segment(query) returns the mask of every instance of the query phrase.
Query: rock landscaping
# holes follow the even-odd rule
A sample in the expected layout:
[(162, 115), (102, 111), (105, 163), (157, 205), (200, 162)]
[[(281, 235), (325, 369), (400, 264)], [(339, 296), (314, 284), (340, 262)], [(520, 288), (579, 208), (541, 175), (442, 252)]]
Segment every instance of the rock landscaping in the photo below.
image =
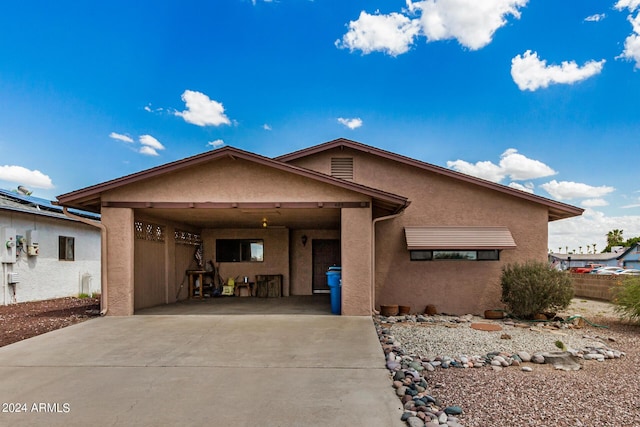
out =
[(411, 427), (429, 427), (440, 426), (459, 427), (463, 425), (460, 417), (464, 411), (464, 401), (446, 405), (436, 395), (441, 384), (428, 380), (431, 372), (447, 370), (473, 370), (488, 369), (497, 372), (507, 369), (518, 369), (525, 374), (533, 372), (537, 365), (549, 364), (558, 370), (571, 371), (580, 369), (584, 363), (597, 363), (624, 357), (626, 353), (609, 347), (614, 338), (584, 333), (582, 329), (583, 319), (578, 317), (569, 322), (520, 322), (509, 319), (489, 320), (469, 315), (462, 316), (430, 315), (378, 316), (374, 320), (395, 391), (404, 408), (402, 419)]

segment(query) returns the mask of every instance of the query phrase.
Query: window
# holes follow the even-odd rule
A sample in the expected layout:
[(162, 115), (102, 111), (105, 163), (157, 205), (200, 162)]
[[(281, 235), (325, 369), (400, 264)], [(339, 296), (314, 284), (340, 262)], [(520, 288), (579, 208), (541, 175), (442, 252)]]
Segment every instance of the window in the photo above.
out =
[(432, 260), (432, 251), (424, 250), (414, 250), (410, 251), (410, 259), (413, 261), (423, 261)]
[(255, 239), (216, 239), (216, 262), (263, 262), (263, 240)]
[(499, 256), (500, 250), (494, 250), (410, 250), (410, 261), (450, 260), (488, 261), (501, 259)]
[(66, 261), (74, 261), (74, 237), (59, 236), (59, 260)]

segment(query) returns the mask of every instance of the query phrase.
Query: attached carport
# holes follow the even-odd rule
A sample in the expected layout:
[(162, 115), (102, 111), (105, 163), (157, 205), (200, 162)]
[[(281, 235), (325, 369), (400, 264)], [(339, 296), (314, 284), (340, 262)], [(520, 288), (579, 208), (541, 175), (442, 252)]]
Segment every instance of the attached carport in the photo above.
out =
[(202, 259), (216, 261), (216, 242), (220, 240), (254, 240), (264, 242), (262, 262), (218, 262), (223, 278), (262, 275), (279, 275), (282, 279), (282, 295), (313, 295), (313, 249), (315, 240), (339, 241), (342, 272), (342, 315), (369, 315), (372, 304), (372, 272), (374, 220), (399, 213), (409, 204), (406, 198), (229, 147), (219, 149), (59, 196), (59, 205), (101, 213), (103, 232), (103, 308), (109, 315), (131, 315), (137, 310), (178, 301), (190, 297), (184, 291), (185, 271), (193, 266), (195, 244), (202, 243)]

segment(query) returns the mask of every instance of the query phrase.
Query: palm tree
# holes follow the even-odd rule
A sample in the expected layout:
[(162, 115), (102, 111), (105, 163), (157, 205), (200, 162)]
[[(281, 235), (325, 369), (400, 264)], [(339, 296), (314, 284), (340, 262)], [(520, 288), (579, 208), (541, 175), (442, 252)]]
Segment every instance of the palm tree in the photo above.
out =
[(607, 239), (608, 247), (618, 246), (622, 245), (624, 241), (623, 236), (623, 230), (618, 229), (614, 229), (614, 230), (608, 232), (607, 235)]
[(591, 246), (593, 246), (593, 252), (595, 255), (596, 251), (596, 244), (595, 243)]
[(582, 254), (583, 253), (582, 250), (582, 246), (579, 246), (579, 253)]

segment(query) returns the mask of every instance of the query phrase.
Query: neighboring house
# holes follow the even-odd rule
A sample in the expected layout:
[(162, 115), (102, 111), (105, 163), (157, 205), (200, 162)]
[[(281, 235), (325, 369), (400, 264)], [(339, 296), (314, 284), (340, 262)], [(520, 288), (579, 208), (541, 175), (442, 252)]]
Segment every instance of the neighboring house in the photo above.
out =
[[(101, 286), (101, 236), (100, 229), (66, 217), (61, 207), (52, 205), (50, 201), (34, 197), (18, 194), (0, 189), (0, 235), (2, 247), (0, 259), (2, 270), (0, 304), (5, 305), (17, 302), (42, 300), (60, 297), (77, 296), (81, 293), (90, 294), (100, 292)], [(99, 224), (99, 214), (73, 211)]]
[(345, 139), (339, 139), (271, 159), (231, 147), (225, 147), (58, 196), (59, 204), (100, 214), (106, 230), (107, 278), (104, 283), (103, 306), (112, 315), (130, 315), (141, 308), (171, 303), (188, 297), (181, 287), (186, 269), (193, 268), (194, 242), (202, 242), (204, 259), (214, 261), (223, 277), (281, 275), (283, 295), (310, 295), (327, 291), (325, 274), (328, 266), (338, 263), (342, 268), (342, 315), (367, 315), (382, 305), (396, 304), (410, 306), (413, 311), (423, 311), (427, 303), (446, 313), (477, 313), (500, 306), (500, 269), (507, 263), (547, 259), (548, 222), (581, 215), (582, 209)]
[(628, 248), (623, 248), (626, 250), (619, 256), (619, 260), (623, 268), (629, 268), (640, 269), (640, 243), (637, 243)]
[(605, 266), (616, 266), (622, 268), (640, 268), (640, 244), (637, 243), (630, 247), (615, 247), (611, 252), (591, 254), (571, 254), (549, 253), (549, 260), (551, 264), (557, 266), (563, 270), (579, 267), (583, 267), (587, 264), (601, 264)]

